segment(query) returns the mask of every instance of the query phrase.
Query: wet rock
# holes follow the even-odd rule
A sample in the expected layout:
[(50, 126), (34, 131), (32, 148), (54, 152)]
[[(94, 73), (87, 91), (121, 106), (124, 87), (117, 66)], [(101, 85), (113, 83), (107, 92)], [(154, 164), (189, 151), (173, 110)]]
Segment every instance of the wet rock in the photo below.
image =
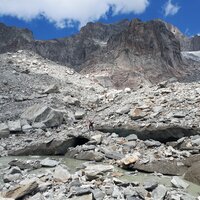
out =
[(104, 158), (103, 154), (99, 152), (89, 151), (86, 151), (78, 153), (78, 155), (76, 155), (76, 159), (82, 160), (93, 161), (99, 162), (103, 160)]
[(39, 104), (35, 104), (27, 109), (21, 116), (22, 119), (26, 119), (29, 123), (38, 123), (36, 122), (44, 123), (46, 127), (55, 127), (61, 125), (63, 121), (63, 113), (59, 111), (53, 109), (45, 105)]
[(176, 161), (160, 160), (156, 160), (149, 163), (143, 164), (141, 164), (138, 162), (132, 166), (133, 169), (145, 172), (149, 172), (151, 173), (155, 172), (167, 175), (182, 175), (187, 171), (187, 167), (183, 165), (180, 166)]
[(67, 182), (71, 177), (71, 175), (68, 170), (63, 168), (64, 167), (58, 166), (55, 168), (55, 170), (53, 174), (54, 180), (58, 182)]
[(176, 176), (174, 176), (171, 181), (172, 185), (178, 188), (181, 188), (186, 189), (188, 187), (190, 187), (188, 186), (190, 185), (185, 182), (180, 178)]
[(54, 167), (58, 165), (60, 163), (58, 161), (47, 158), (43, 160), (39, 163), (44, 167)]
[(9, 137), (10, 132), (8, 127), (7, 124), (3, 123), (0, 123), (0, 138), (5, 138)]
[(45, 94), (58, 93), (59, 93), (59, 88), (57, 84), (52, 84), (54, 85), (50, 85), (49, 87), (45, 89), (43, 93)]
[(184, 178), (189, 181), (197, 184), (200, 185), (200, 175), (199, 171), (200, 167), (200, 162), (195, 162), (197, 163), (193, 163), (191, 167), (189, 168), (185, 174)]
[(10, 132), (19, 132), (23, 129), (21, 129), (21, 125), (20, 120), (16, 120), (18, 121), (8, 121), (8, 125)]
[(92, 180), (98, 178), (100, 174), (101, 175), (104, 174), (108, 172), (112, 172), (114, 168), (112, 165), (105, 165), (101, 164), (97, 165), (93, 164), (91, 164), (87, 166), (84, 171), (86, 176), (88, 180)]
[(20, 169), (22, 170), (29, 169), (36, 169), (41, 167), (40, 162), (38, 161), (24, 161), (16, 159), (8, 163), (10, 166), (16, 166)]
[(139, 159), (139, 157), (135, 154), (131, 155), (125, 155), (125, 157), (118, 161), (117, 160), (118, 165), (122, 167), (123, 168), (124, 167), (128, 167), (128, 166), (133, 164), (137, 162)]
[(38, 187), (38, 183), (35, 181), (31, 181), (30, 183), (24, 184), (20, 184), (12, 189), (8, 190), (4, 195), (4, 197), (9, 198), (19, 199), (25, 196), (26, 195), (30, 194), (36, 191), (37, 187)]
[(157, 182), (154, 180), (147, 180), (146, 182), (145, 180), (143, 187), (144, 185), (144, 188), (148, 191), (152, 191), (158, 186), (158, 182)]
[(158, 187), (155, 187), (157, 188), (153, 190), (152, 195), (153, 200), (163, 200), (164, 199), (167, 192), (167, 188), (163, 185), (158, 185)]

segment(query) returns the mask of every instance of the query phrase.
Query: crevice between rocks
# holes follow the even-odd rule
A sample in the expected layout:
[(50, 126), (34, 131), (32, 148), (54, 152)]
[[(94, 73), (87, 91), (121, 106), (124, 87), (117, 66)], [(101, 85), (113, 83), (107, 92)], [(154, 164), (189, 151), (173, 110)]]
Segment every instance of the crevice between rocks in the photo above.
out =
[(119, 135), (121, 137), (125, 137), (129, 135), (133, 134), (137, 135), (139, 139), (144, 140), (152, 139), (155, 140), (165, 143), (171, 141), (175, 141), (183, 137), (188, 137), (194, 135), (196, 135), (200, 133), (200, 130), (195, 128), (187, 127), (172, 126), (160, 127), (147, 127), (143, 128), (137, 127), (128, 127), (124, 126), (118, 127), (105, 126), (101, 127), (97, 127), (96, 130), (106, 133), (115, 133)]

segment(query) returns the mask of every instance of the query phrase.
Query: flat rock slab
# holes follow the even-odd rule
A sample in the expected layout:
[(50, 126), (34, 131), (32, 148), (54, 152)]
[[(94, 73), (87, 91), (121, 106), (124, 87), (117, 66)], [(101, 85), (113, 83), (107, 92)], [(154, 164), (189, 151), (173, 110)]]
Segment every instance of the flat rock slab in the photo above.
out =
[(21, 149), (11, 150), (8, 153), (8, 155), (15, 156), (19, 156), (38, 155), (64, 155), (67, 151), (69, 147), (74, 147), (75, 139), (76, 138), (66, 138), (62, 140), (52, 140), (45, 142), (38, 142), (34, 144), (30, 144), (30, 146), (27, 146)]
[(180, 178), (176, 176), (174, 176), (171, 181), (172, 185), (177, 188), (181, 188), (185, 189), (190, 186), (189, 185), (189, 184), (184, 181)]
[(98, 176), (108, 172), (112, 172), (114, 169), (115, 168), (111, 165), (105, 165), (101, 164), (97, 165), (93, 164), (91, 164), (87, 166), (84, 171), (85, 171), (86, 177), (90, 180), (97, 178), (98, 178)]
[(132, 166), (133, 169), (145, 172), (153, 173), (154, 172), (161, 173), (165, 175), (182, 175), (187, 171), (187, 167), (183, 165), (179, 166), (177, 162), (175, 161), (159, 160), (144, 164), (137, 163)]
[(39, 163), (44, 167), (54, 167), (58, 165), (60, 163), (58, 161), (49, 159), (50, 158), (47, 158), (43, 160)]
[(5, 198), (8, 198), (19, 199), (33, 192), (37, 189), (38, 185), (39, 184), (35, 181), (22, 185), (21, 184), (12, 189), (8, 190), (4, 195)]

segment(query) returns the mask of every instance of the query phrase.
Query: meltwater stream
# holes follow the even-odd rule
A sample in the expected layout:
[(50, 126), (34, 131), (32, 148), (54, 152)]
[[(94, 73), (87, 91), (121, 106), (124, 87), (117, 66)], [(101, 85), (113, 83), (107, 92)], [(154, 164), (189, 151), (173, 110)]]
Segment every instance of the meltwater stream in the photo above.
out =
[[(171, 181), (172, 177), (170, 176), (157, 176), (153, 174), (147, 173), (134, 172), (121, 169), (122, 168), (115, 167), (115, 172), (120, 172), (118, 173), (123, 175), (117, 178), (125, 182), (138, 182), (142, 185), (147, 180), (154, 180), (166, 186), (166, 187), (170, 187), (171, 185)], [(13, 160), (16, 159), (27, 161), (28, 160), (42, 160), (48, 157), (45, 156), (26, 156), (14, 157), (10, 156), (8, 157), (0, 157), (0, 185), (4, 184), (3, 181), (3, 177), (2, 177), (4, 169), (9, 166), (8, 163)], [(48, 158), (59, 161), (63, 164), (66, 165), (70, 173), (72, 173), (72, 174), (80, 168), (82, 164), (86, 162), (86, 161), (69, 158), (62, 156), (51, 156), (50, 158), (49, 156)], [(185, 182), (189, 183), (189, 187), (186, 190), (190, 195), (195, 196), (199, 196), (200, 188), (200, 186), (184, 180)], [(30, 171), (29, 173), (32, 174), (39, 174), (43, 173), (47, 170), (49, 170), (52, 168), (46, 168), (42, 167), (42, 168)]]

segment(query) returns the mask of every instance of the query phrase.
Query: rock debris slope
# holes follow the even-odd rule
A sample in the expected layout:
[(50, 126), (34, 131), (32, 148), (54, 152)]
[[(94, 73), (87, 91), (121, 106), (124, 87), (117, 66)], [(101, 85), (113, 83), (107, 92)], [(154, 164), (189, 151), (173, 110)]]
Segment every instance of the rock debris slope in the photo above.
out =
[[(186, 179), (199, 185), (198, 167), (200, 159), (199, 116), (199, 94), (199, 82), (187, 83), (169, 82), (165, 81), (153, 86), (146, 86), (136, 90), (128, 88), (121, 90), (107, 89), (85, 76), (77, 73), (71, 69), (48, 60), (30, 51), (21, 50), (14, 53), (0, 54), (1, 69), (0, 82), (1, 87), (0, 106), (0, 156), (21, 156), (38, 155), (49, 156), (58, 155), (93, 162), (84, 164), (78, 168), (76, 172), (72, 172), (64, 166), (62, 160), (56, 161), (49, 158), (44, 160), (37, 158), (33, 160), (12, 159), (9, 163), (9, 168), (0, 165), (1, 170), (0, 175), (0, 196), (13, 199), (43, 199), (47, 200), (54, 199), (58, 200), (67, 199), (93, 199), (97, 200), (104, 199), (158, 199), (169, 200), (173, 198), (195, 199), (199, 193), (192, 193), (184, 188), (199, 187), (186, 183)], [(152, 173), (153, 179), (138, 182), (134, 181), (134, 177), (140, 176), (137, 171)], [(162, 185), (161, 180), (163, 175), (172, 175), (170, 185)], [(88, 119), (94, 121), (95, 131), (88, 131)], [(119, 167), (133, 172), (118, 171)], [(45, 167), (50, 167), (50, 170), (45, 171)], [(41, 170), (38, 176), (36, 170)]]

